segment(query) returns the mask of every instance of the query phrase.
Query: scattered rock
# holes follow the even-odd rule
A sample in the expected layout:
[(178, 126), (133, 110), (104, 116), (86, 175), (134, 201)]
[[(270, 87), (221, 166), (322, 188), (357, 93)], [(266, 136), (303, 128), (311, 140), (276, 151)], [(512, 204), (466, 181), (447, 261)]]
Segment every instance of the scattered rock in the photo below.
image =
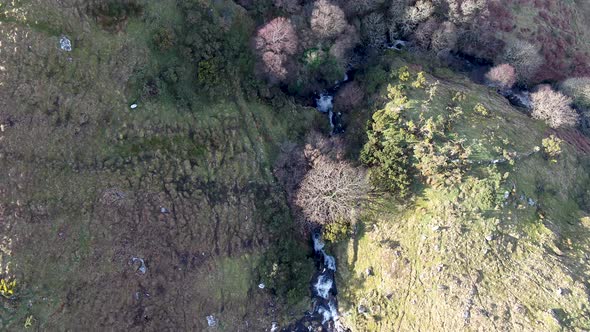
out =
[(432, 231), (436, 231), (435, 232), (440, 230), (440, 226), (436, 225), (432, 227)]
[(445, 285), (442, 285), (442, 284), (438, 286), (438, 290), (441, 291), (445, 291), (449, 289), (449, 287)]
[[(147, 272), (147, 268), (143, 259), (141, 258), (136, 257), (132, 257), (131, 263), (134, 265), (138, 265), (137, 270), (135, 270), (141, 274), (145, 274)], [(138, 263), (140, 264), (137, 264)]]
[(132, 109), (136, 109), (138, 106), (138, 104), (134, 103), (135, 104), (131, 104), (130, 107)]
[(71, 42), (66, 36), (62, 36), (60, 39), (60, 46), (61, 50), (68, 52), (71, 52), (72, 50), (72, 46)]
[(270, 332), (274, 332), (279, 331), (279, 326), (277, 322), (273, 322), (272, 321), (271, 326)]
[(261, 283), (258, 285), (259, 289), (264, 289), (265, 288), (265, 284), (263, 283)]
[(218, 321), (217, 320), (214, 315), (208, 315), (210, 316), (206, 316), (207, 322), (209, 327), (213, 327), (217, 326)]
[(464, 311), (462, 317), (463, 315), (463, 319), (464, 319), (466, 324), (468, 324), (470, 319), (470, 315), (471, 315), (469, 310), (465, 310), (467, 311)]
[(362, 314), (367, 313), (368, 313), (368, 308), (363, 305), (359, 305), (357, 309), (358, 313)]
[(492, 234), (490, 234), (485, 237), (485, 238), (488, 242), (493, 240), (494, 239), (494, 235)]
[(365, 270), (367, 271), (365, 271), (367, 276), (373, 276), (374, 274), (373, 268), (371, 267), (370, 267)]
[(557, 289), (557, 294), (561, 296), (569, 295), (571, 292), (570, 290), (566, 288), (561, 288), (561, 287)]
[(162, 214), (166, 214), (170, 212), (169, 211), (167, 208), (163, 207), (162, 208), (161, 206), (160, 211)]

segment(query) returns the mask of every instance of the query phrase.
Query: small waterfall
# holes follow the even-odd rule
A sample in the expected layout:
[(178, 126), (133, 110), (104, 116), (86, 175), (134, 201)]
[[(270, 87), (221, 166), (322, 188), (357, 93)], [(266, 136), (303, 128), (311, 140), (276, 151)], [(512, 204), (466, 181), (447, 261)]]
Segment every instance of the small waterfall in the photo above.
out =
[(348, 331), (339, 321), (338, 305), (336, 296), (337, 292), (335, 280), (336, 265), (336, 261), (334, 257), (326, 253), (324, 244), (319, 233), (314, 233), (312, 237), (314, 252), (314, 256), (317, 266), (318, 271), (311, 281), (312, 310), (297, 322), (282, 331), (311, 331), (310, 326), (317, 328), (322, 327), (324, 331), (339, 332), (343, 332)]
[(330, 94), (326, 93), (322, 93), (319, 98), (316, 99), (316, 106), (318, 110), (320, 112), (328, 114), (330, 124), (332, 131), (334, 131), (335, 125), (334, 125), (333, 102), (333, 96)]

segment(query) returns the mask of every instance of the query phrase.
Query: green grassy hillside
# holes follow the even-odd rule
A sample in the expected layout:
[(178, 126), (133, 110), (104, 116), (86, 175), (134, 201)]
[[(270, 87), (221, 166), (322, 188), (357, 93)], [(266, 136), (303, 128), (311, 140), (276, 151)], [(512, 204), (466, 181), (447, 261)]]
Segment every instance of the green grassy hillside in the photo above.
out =
[[(403, 202), (382, 194), (359, 224), (353, 238), (336, 246), (340, 269), (339, 296), (344, 321), (356, 331), (513, 330), (523, 331), (584, 330), (590, 327), (588, 291), (588, 233), (590, 229), (589, 200), (590, 177), (586, 171), (590, 157), (579, 142), (587, 139), (568, 132), (556, 132), (513, 107), (492, 89), (474, 84), (464, 77), (439, 69), (426, 76), (425, 88), (410, 87), (421, 67), (428, 71), (429, 64), (417, 59), (391, 52), (378, 64), (391, 74), (383, 83), (403, 84), (408, 100), (400, 112), (405, 127), (411, 120), (419, 128), (430, 120), (443, 118), (445, 126), (434, 139), (435, 146), (442, 146), (443, 142), (460, 142), (471, 150), (460, 181), (439, 185), (415, 184), (410, 201)], [(562, 154), (554, 161), (544, 155), (541, 140), (551, 134), (563, 137)], [(377, 97), (376, 105), (384, 105), (394, 113), (396, 107), (387, 97)], [(410, 66), (410, 80), (401, 81), (398, 68)], [(356, 116), (365, 119), (372, 113), (364, 113)], [(475, 107), (478, 103), (484, 106), (488, 114), (480, 108)], [(384, 86), (380, 95), (387, 94)]]
[[(284, 197), (270, 170), (280, 143), (287, 139), (297, 140), (315, 114), (276, 97), (274, 110), (254, 97), (245, 97), (247, 81), (239, 76), (205, 91), (190, 56), (183, 53), (183, 29), (202, 29), (197, 25), (188, 26), (186, 13), (174, 2), (144, 1), (137, 11), (110, 5), (101, 9), (74, 1), (16, 1), (0, 6), (0, 114), (1, 125), (0, 174), (0, 278), (17, 281), (14, 298), (0, 297), (0, 330), (21, 330), (29, 317), (35, 330), (163, 330), (204, 330), (208, 323), (206, 317), (213, 314), (220, 328), (231, 332), (242, 328), (262, 330), (287, 315), (283, 300), (288, 292), (292, 305), (306, 300), (308, 280), (314, 267), (306, 261), (304, 245), (291, 237), (291, 221)], [(236, 5), (218, 3), (216, 9), (237, 22), (249, 23)], [(162, 48), (161, 27), (176, 29), (173, 46)], [(257, 286), (272, 270), (279, 286), (262, 290)], [(59, 41), (63, 34), (72, 41), (72, 52), (61, 51)], [(235, 40), (249, 40), (248, 29), (235, 32)], [(210, 8), (191, 8), (193, 16)], [(226, 78), (219, 71), (215, 83)], [(138, 259), (144, 259), (145, 274)], [(223, 89), (233, 92), (225, 98)]]

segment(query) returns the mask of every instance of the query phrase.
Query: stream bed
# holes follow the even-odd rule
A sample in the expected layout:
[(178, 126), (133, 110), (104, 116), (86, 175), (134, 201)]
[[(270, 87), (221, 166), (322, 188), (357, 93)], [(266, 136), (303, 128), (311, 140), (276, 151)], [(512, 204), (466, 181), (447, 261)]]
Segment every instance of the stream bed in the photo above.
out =
[(349, 330), (343, 326), (339, 320), (339, 315), (337, 297), (337, 291), (335, 279), (335, 275), (337, 266), (335, 258), (325, 252), (325, 244), (321, 238), (320, 232), (313, 232), (311, 239), (313, 242), (313, 255), (316, 266), (316, 272), (310, 283), (312, 309), (304, 314), (302, 318), (287, 328), (283, 329), (284, 332), (288, 331), (303, 332), (315, 331), (344, 332)]

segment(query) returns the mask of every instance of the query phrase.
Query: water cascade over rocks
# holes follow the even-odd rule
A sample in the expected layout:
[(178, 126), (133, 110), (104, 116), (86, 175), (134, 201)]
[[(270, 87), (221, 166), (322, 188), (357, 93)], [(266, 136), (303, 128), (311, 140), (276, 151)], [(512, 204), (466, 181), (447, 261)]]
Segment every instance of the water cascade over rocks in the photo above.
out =
[(334, 86), (319, 94), (319, 97), (315, 99), (317, 111), (328, 115), (330, 125), (332, 134), (335, 134), (343, 132), (343, 127), (341, 119), (341, 112), (334, 112), (334, 107), (333, 103), (334, 95), (342, 85), (350, 80), (350, 77), (348, 73), (346, 73), (341, 81), (336, 81)]
[(325, 246), (320, 234), (316, 232), (312, 236), (314, 252), (314, 259), (316, 263), (317, 271), (311, 281), (312, 310), (306, 313), (304, 317), (297, 322), (282, 331), (321, 331), (342, 332), (349, 331), (339, 321), (336, 282), (335, 284), (336, 261), (334, 257), (326, 253)]

